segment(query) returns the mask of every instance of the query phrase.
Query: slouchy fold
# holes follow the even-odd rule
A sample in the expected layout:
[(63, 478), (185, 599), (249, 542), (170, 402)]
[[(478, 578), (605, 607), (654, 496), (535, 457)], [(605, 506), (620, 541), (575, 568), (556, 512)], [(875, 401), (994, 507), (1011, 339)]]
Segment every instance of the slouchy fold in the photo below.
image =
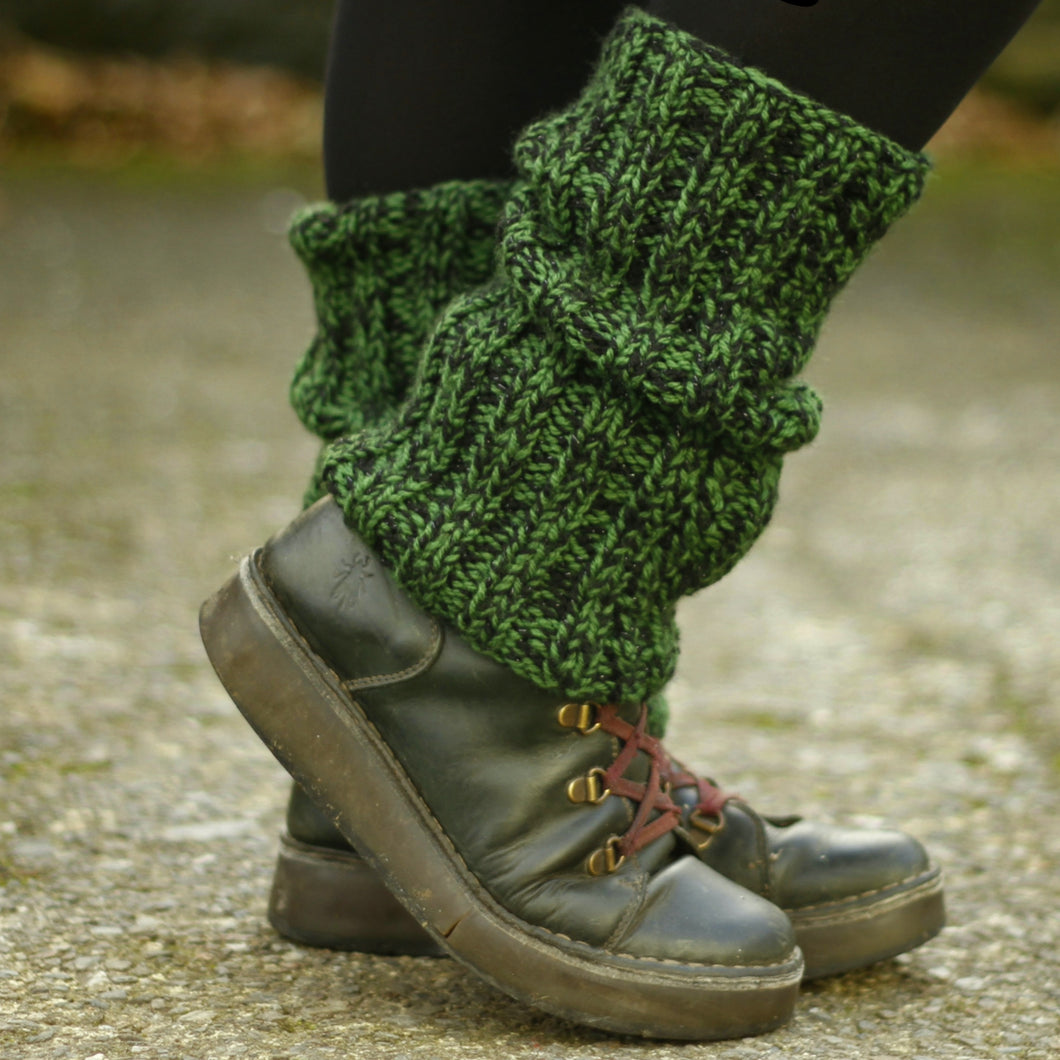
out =
[(455, 296), (484, 282), (492, 274), (496, 227), (509, 187), (504, 181), (449, 182), (428, 188), (357, 199), (345, 204), (315, 204), (299, 211), (292, 220), (288, 239), (304, 265), (312, 285), (318, 327), (296, 370), (290, 393), (292, 406), (305, 426), (323, 440), (332, 440), (385, 417), (402, 402), (414, 377), (424, 343), (439, 312)]
[(452, 301), (434, 324), (416, 381), (396, 418), (334, 443), (325, 454), (323, 478), (347, 516), (423, 608), (454, 624), (470, 643), (546, 689), (602, 701), (646, 700), (671, 677), (677, 654), (676, 601), (724, 576), (758, 537), (774, 509), (782, 456), (814, 438), (821, 408), (815, 393), (794, 378), (806, 363), (832, 297), (878, 237), (919, 196), (926, 161), (639, 10), (630, 9), (607, 41), (593, 78), (574, 105), (527, 128), (514, 147), (519, 177), (506, 197), (494, 275), (486, 284)]

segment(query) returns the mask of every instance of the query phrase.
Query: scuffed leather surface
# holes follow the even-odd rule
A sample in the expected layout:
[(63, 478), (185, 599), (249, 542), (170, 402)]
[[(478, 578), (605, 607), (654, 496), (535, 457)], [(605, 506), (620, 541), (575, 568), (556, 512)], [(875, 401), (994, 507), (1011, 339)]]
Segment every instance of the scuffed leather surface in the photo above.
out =
[(767, 818), (765, 828), (772, 851), (772, 888), (784, 907), (793, 910), (830, 904), (850, 897), (872, 894), (914, 879), (930, 870), (928, 854), (916, 839), (897, 830), (848, 828), (799, 820), (789, 825), (777, 826)]
[[(699, 851), (700, 858), (719, 873), (790, 911), (829, 905), (871, 895), (914, 879), (931, 869), (927, 853), (916, 839), (898, 830), (849, 828), (792, 817), (765, 817), (736, 797), (726, 803), (720, 827)], [(680, 789), (674, 793), (677, 800), (694, 799), (693, 789)], [(705, 836), (692, 827), (688, 829), (693, 841), (702, 842)]]
[[(727, 881), (696, 860), (684, 856), (672, 834), (656, 840), (610, 875), (592, 878), (585, 869), (586, 858), (609, 838), (627, 831), (635, 808), (627, 800), (612, 796), (597, 806), (571, 803), (565, 792), (569, 781), (595, 767), (606, 768), (618, 752), (618, 741), (599, 730), (586, 736), (560, 725), (556, 716), (564, 698), (542, 690), (468, 647), (452, 629), (440, 629), (404, 595), (359, 539), (345, 527), (331, 499), (320, 502), (264, 549), (258, 564), (295, 624), (340, 677), (358, 688), (352, 694), (392, 750), (472, 872), (504, 907), (525, 921), (577, 940), (616, 951), (707, 964), (774, 964), (790, 958), (794, 943), (791, 927), (781, 911)], [(632, 779), (646, 781), (651, 763), (641, 752), (626, 773)], [(351, 564), (362, 573), (355, 592), (349, 586)], [(627, 706), (621, 716), (634, 723), (640, 707)], [(386, 679), (367, 685), (365, 677)]]
[(361, 683), (399, 679), (406, 671), (422, 664), (441, 646), (439, 626), (407, 598), (368, 547), (346, 528), (340, 511), (329, 498), (312, 506), (266, 545), (259, 558), (259, 569), (303, 635), (343, 678)]

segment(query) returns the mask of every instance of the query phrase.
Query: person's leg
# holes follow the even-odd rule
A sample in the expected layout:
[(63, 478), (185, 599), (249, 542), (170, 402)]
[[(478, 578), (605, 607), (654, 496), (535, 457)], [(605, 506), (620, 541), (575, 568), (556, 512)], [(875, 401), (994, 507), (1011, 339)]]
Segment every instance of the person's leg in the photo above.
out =
[[(345, 514), (420, 606), (446, 620), (480, 655), (463, 703), (443, 700), (460, 732), (473, 732), (466, 712), (491, 711), (490, 730), (515, 724), (489, 656), (536, 688), (558, 691), (589, 733), (595, 726), (592, 703), (641, 703), (666, 684), (676, 657), (675, 599), (724, 575), (761, 531), (774, 504), (781, 454), (813, 437), (819, 412), (815, 395), (793, 383), (833, 290), (919, 190), (924, 161), (705, 48), (695, 38), (636, 12), (621, 20), (588, 87), (571, 107), (527, 129), (516, 146), (517, 170), (498, 244), (498, 280), (452, 303), (433, 329), (415, 385), (398, 415), (328, 449), (326, 483)], [(840, 905), (865, 901), (864, 872), (913, 921), (906, 899), (926, 902), (923, 926), (883, 950), (905, 949), (938, 930), (938, 878), (917, 844), (889, 837), (856, 840), (858, 872), (831, 873), (823, 892)], [(322, 579), (332, 606), (353, 609), (369, 588), (354, 557), (334, 571), (301, 527), (290, 539), (298, 582), (270, 571), (296, 602), (300, 581)], [(770, 866), (781, 862), (805, 883), (799, 864), (821, 845), (820, 831), (778, 837), (767, 865), (744, 857), (727, 842), (710, 843), (703, 855), (780, 898)], [(292, 767), (317, 787), (312, 797), (361, 814), (355, 793), (332, 790), (340, 774), (314, 771), (304, 744)], [(317, 599), (295, 621), (326, 658), (353, 646), (318, 627)], [(213, 610), (206, 631), (235, 695), (247, 674), (227, 656), (223, 619)], [(272, 731), (278, 750), (288, 726), (255, 684), (240, 703)], [(459, 760), (448, 750), (415, 774), (442, 807), (457, 797), (434, 766)], [(389, 734), (394, 747), (409, 750), (438, 708), (424, 704)], [(538, 814), (546, 827), (557, 787), (533, 780), (515, 817)], [(724, 804), (718, 793), (683, 782), (692, 794), (692, 816), (716, 819)], [(480, 754), (461, 771), (459, 787), (482, 795), (491, 771)], [(388, 686), (431, 672), (446, 687), (431, 655), (386, 675)], [(592, 772), (565, 787), (575, 805), (604, 798)], [(762, 848), (764, 821), (734, 809), (725, 818)], [(616, 867), (637, 849), (634, 837), (618, 832), (606, 847)], [(495, 799), (462, 798), (482, 819), (475, 843), (490, 831)], [(475, 744), (517, 764), (516, 748), (482, 732)], [(268, 584), (246, 582), (239, 591), (271, 610)], [(549, 924), (575, 914), (572, 898), (550, 903)], [(497, 875), (492, 851), (475, 851), (487, 878)], [(330, 500), (312, 518), (337, 510)]]
[[(845, 6), (823, 3), (795, 10), (783, 0), (754, 0), (738, 3), (725, 0), (658, 0), (654, 9), (699, 32), (699, 36), (782, 79), (816, 87), (815, 94), (836, 109), (847, 111), (903, 142), (918, 147), (979, 69), (999, 50), (1020, 18), (1036, 5), (1022, 0), (1005, 4), (964, 3), (960, 10), (968, 19), (956, 28), (965, 50), (940, 56), (937, 35), (945, 29), (951, 42), (956, 11), (950, 1), (891, 7), (853, 2)], [(345, 935), (342, 915), (318, 915), (322, 906), (311, 899), (322, 885), (322, 877), (314, 877), (311, 888), (293, 874), (308, 864), (300, 846), (278, 874), (272, 909), (278, 927), (311, 942), (314, 932), (329, 945), (392, 948), (418, 944), (413, 926), (405, 937), (399, 928), (370, 942), (367, 933), (380, 927), (374, 902), (366, 893), (367, 920), (351, 911), (350, 929)], [(348, 145), (348, 153), (334, 152), (329, 159), (336, 183), (353, 176), (356, 158), (354, 149), (365, 129), (355, 121), (343, 128), (347, 97), (340, 74), (352, 55), (337, 40), (333, 50), (329, 105), (338, 129), (334, 142)], [(295, 790), (289, 822), (296, 841), (340, 849), (344, 842)], [(352, 862), (345, 867), (335, 857), (322, 857), (317, 869), (335, 872), (335, 891), (356, 903), (361, 892), (349, 880), (361, 867)], [(411, 179), (412, 169), (399, 157), (390, 156), (380, 186), (402, 186)], [(903, 55), (910, 57), (908, 75), (902, 79), (902, 91), (880, 92), (879, 85), (895, 79), (894, 68)], [(494, 113), (483, 137), (491, 149), (510, 134)], [(877, 120), (862, 110), (864, 102), (877, 105), (882, 116)], [(296, 912), (315, 924), (301, 928), (289, 917)], [(455, 171), (448, 160), (432, 176)], [(847, 15), (853, 8), (862, 20), (852, 25)], [(895, 39), (881, 44), (889, 29)], [(492, 242), (492, 236), (483, 229), (483, 241)], [(433, 122), (439, 115), (428, 107)], [(453, 49), (444, 52), (448, 63)]]
[(922, 147), (1035, 9), (1041, 0), (818, 0), (794, 3), (789, 0), (650, 0), (649, 10), (798, 90), (915, 150)]
[[(325, 108), (325, 178), (332, 204), (313, 207), (294, 220), (290, 237), (312, 280), (319, 329), (296, 372), (291, 401), (304, 425), (325, 442), (357, 430), (391, 413), (401, 402), (415, 373), (421, 345), (439, 310), (458, 294), (486, 281), (492, 269), (495, 230), (512, 172), (510, 148), (517, 131), (541, 113), (567, 103), (587, 77), (600, 42), (621, 9), (621, 0), (588, 0), (572, 5), (563, 0), (463, 0), (459, 4), (438, 0), (338, 0), (328, 67)], [(311, 501), (323, 492), (315, 478), (306, 497)]]
[[(422, 341), (439, 310), (455, 295), (487, 280), (492, 267), (493, 233), (512, 171), (509, 149), (516, 133), (530, 120), (569, 101), (590, 69), (598, 43), (622, 6), (619, 0), (460, 1), (426, 0), (339, 0), (328, 67), (325, 119), (325, 175), (330, 198), (349, 208), (319, 210), (297, 223), (291, 236), (314, 284), (320, 330), (297, 373), (292, 395), (297, 413), (309, 429), (327, 441), (385, 416), (400, 404), (415, 373)], [(649, 10), (773, 77), (913, 149), (920, 148), (1032, 10), (1039, 0), (825, 0), (796, 4), (783, 0), (649, 0)], [(395, 193), (417, 189), (408, 199)]]
[[(533, 118), (568, 101), (585, 78), (599, 42), (623, 4), (614, 0), (515, 2), (418, 0), (339, 0), (328, 67), (324, 168), (330, 198), (339, 201), (365, 194), (427, 186), (444, 180), (510, 176), (509, 148), (515, 133)], [(797, 4), (787, 0), (651, 0), (648, 9), (747, 63), (914, 149), (925, 143), (1041, 0), (822, 0)]]
[(325, 174), (329, 197), (340, 202), (353, 197), (428, 186), (451, 180), (505, 179), (512, 175), (511, 148), (516, 133), (533, 119), (570, 101), (585, 82), (602, 40), (624, 5), (622, 0), (354, 0), (339, 0), (330, 48), (325, 109)]

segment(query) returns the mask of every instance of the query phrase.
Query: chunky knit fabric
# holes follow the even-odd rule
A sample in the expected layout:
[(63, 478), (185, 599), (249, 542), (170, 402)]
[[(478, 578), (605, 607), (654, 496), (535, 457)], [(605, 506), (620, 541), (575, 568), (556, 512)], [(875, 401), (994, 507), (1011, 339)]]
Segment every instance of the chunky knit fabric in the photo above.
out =
[[(496, 228), (509, 185), (486, 180), (448, 183), (426, 189), (365, 198), (344, 205), (322, 204), (305, 208), (294, 217), (288, 236), (311, 278), (318, 328), (296, 371), (289, 396), (302, 424), (325, 441), (356, 431), (388, 415), (403, 401), (418, 365), (424, 342), (438, 313), (453, 297), (483, 283), (492, 272)], [(322, 492), (315, 480), (308, 497), (315, 500)]]
[(330, 447), (324, 477), (346, 514), (423, 607), (454, 624), (473, 645), (546, 689), (605, 701), (646, 699), (666, 683), (676, 659), (675, 601), (725, 575), (761, 532), (774, 507), (782, 455), (814, 438), (821, 408), (814, 392), (791, 379), (805, 364), (831, 298), (884, 229), (920, 194), (926, 161), (636, 9), (621, 19), (586, 90), (570, 109), (530, 126), (514, 148), (520, 177), (509, 196), (499, 236), (498, 271), (492, 282), (451, 303), (430, 335), (418, 381), (395, 419)]

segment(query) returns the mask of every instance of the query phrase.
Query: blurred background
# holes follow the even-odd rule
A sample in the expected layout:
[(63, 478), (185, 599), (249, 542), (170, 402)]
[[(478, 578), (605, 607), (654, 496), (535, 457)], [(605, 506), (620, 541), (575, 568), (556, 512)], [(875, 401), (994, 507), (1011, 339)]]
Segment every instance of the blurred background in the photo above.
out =
[[(0, 1055), (44, 1060), (150, 1058), (562, 1060), (644, 1060), (643, 1045), (604, 1042), (497, 998), (453, 964), (312, 951), (282, 942), (263, 918), (288, 781), (228, 702), (204, 659), (194, 620), (199, 602), (229, 576), (235, 561), (296, 514), (317, 448), (286, 405), (288, 380), (315, 326), (307, 279), (283, 237), (292, 209), (320, 194), (321, 80), (332, 0), (0, 0)], [(807, 373), (827, 401), (821, 438), (786, 462), (782, 501), (768, 533), (729, 577), (682, 605), (682, 667), (668, 692), (680, 756), (766, 810), (858, 823), (896, 823), (921, 837), (945, 867), (952, 929), (906, 959), (807, 987), (795, 1025), (753, 1042), (651, 1049), (658, 1060), (903, 1059), (1055, 1060), (1060, 1040), (1060, 474), (1060, 0), (1048, 0), (931, 146), (939, 164), (920, 205), (889, 234), (838, 300)]]
[[(202, 0), (4, 0), (0, 5), (0, 155), (7, 164), (46, 157), (110, 167), (159, 152), (187, 163), (236, 156), (314, 160), (318, 152), (321, 80), (332, 0), (228, 0), (224, 5)], [(935, 146), (942, 153), (1055, 161), (1060, 153), (1060, 0), (1047, 0), (994, 67)]]

